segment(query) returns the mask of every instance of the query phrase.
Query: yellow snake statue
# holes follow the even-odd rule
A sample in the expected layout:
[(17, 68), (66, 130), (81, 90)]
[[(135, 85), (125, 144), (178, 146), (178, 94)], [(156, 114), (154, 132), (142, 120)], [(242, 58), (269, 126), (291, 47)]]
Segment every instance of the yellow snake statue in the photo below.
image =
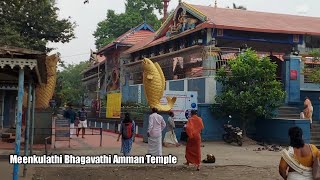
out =
[[(36, 87), (36, 101), (35, 103), (36, 107), (34, 108), (39, 109), (45, 109), (49, 107), (49, 102), (50, 100), (53, 96), (56, 85), (57, 75), (57, 64), (60, 58), (55, 54), (54, 55), (48, 56), (47, 55), (46, 59), (47, 79), (47, 83), (45, 84), (41, 84), (40, 86)], [(23, 106), (26, 107), (27, 107), (27, 99), (28, 95), (27, 90), (25, 90), (23, 102)]]
[(143, 80), (144, 90), (145, 96), (150, 107), (152, 108), (156, 108), (160, 111), (167, 111), (171, 110), (173, 106), (176, 101), (176, 97), (170, 98), (172, 97), (166, 97), (168, 103), (165, 105), (160, 104), (160, 101), (163, 95), (165, 88), (165, 78), (162, 70), (159, 64), (157, 63), (153, 63), (150, 59), (144, 58), (143, 63), (142, 61), (143, 71)]

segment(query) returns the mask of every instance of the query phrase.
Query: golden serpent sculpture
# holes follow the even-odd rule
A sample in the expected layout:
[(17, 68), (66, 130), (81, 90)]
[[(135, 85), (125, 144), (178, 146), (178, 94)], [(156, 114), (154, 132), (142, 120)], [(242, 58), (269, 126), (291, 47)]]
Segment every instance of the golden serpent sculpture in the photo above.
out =
[[(47, 83), (45, 84), (41, 84), (40, 86), (36, 87), (36, 97), (35, 108), (38, 109), (45, 109), (49, 107), (49, 102), (50, 100), (53, 96), (55, 90), (57, 77), (57, 64), (59, 60), (59, 58), (55, 53), (54, 55), (48, 56), (47, 55), (46, 59), (47, 79)], [(27, 101), (28, 93), (25, 91), (24, 95), (23, 104), (24, 107), (27, 107)]]

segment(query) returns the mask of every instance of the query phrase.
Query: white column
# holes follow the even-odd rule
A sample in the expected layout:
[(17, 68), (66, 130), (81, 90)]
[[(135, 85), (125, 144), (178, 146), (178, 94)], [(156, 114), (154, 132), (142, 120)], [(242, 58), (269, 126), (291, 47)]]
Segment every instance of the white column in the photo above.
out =
[(141, 103), (142, 102), (141, 93), (141, 85), (138, 85), (138, 103)]
[(184, 92), (187, 92), (188, 90), (188, 79), (184, 79)]
[(136, 134), (138, 134), (138, 125), (136, 125)]
[(207, 77), (205, 80), (205, 103), (209, 103), (210, 104), (214, 103), (214, 99), (216, 95), (216, 81), (214, 77)]

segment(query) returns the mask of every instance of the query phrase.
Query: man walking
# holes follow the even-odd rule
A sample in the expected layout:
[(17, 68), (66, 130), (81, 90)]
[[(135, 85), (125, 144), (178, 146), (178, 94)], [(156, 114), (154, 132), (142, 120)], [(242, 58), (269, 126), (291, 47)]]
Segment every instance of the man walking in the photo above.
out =
[(163, 130), (166, 126), (166, 124), (162, 116), (158, 114), (158, 110), (156, 108), (152, 108), (152, 113), (149, 117), (148, 136), (148, 154), (150, 154), (156, 156), (162, 155), (162, 132)]
[(76, 116), (76, 113), (73, 111), (72, 106), (71, 104), (68, 104), (68, 108), (66, 109), (64, 113), (64, 117), (68, 119), (70, 123), (70, 138), (72, 138), (75, 133), (74, 134), (75, 130), (74, 132), (75, 128), (74, 130), (74, 124)]
[(87, 113), (83, 107), (82, 108), (78, 113), (79, 121), (77, 132), (77, 137), (79, 136), (80, 130), (81, 128), (82, 130), (82, 138), (84, 138), (85, 132), (85, 128), (87, 128)]

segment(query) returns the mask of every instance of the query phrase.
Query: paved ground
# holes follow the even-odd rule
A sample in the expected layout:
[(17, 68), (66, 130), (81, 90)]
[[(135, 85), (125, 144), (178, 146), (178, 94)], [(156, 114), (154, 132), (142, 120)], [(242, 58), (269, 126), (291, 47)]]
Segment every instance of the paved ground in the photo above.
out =
[[(178, 156), (178, 165), (170, 166), (159, 166), (157, 167), (150, 165), (129, 166), (123, 165), (119, 166), (113, 165), (88, 165), (84, 166), (78, 165), (30, 165), (28, 171), (28, 177), (23, 179), (36, 179), (40, 180), (63, 179), (110, 179), (193, 179), (215, 179), (279, 179), (277, 167), (280, 157), (279, 152), (265, 151), (252, 151), (260, 146), (256, 145), (246, 145), (242, 147), (226, 144), (222, 142), (205, 142), (202, 148), (202, 157), (205, 158), (206, 154), (214, 154), (216, 158), (216, 163), (212, 164), (203, 164), (200, 172), (195, 171), (195, 167), (185, 167), (181, 164), (185, 162), (184, 156), (185, 146), (167, 148), (163, 148), (163, 155), (172, 154)], [(113, 154), (119, 154), (120, 142), (116, 142), (117, 135), (110, 133), (104, 133), (102, 147), (99, 147), (99, 136), (88, 136), (84, 139), (80, 138), (73, 138), (71, 142), (71, 148), (68, 148), (68, 143), (64, 142), (56, 143), (57, 149), (49, 149), (49, 153), (56, 154), (90, 155)], [(132, 155), (145, 155), (147, 151), (147, 144), (142, 142), (142, 138), (137, 138), (133, 146)], [(12, 167), (5, 159), (0, 162), (0, 173), (3, 179), (12, 179)], [(11, 154), (12, 150), (0, 150), (0, 155)], [(38, 154), (43, 154), (43, 150), (39, 151), (34, 151)], [(22, 169), (23, 165), (19, 167)]]

